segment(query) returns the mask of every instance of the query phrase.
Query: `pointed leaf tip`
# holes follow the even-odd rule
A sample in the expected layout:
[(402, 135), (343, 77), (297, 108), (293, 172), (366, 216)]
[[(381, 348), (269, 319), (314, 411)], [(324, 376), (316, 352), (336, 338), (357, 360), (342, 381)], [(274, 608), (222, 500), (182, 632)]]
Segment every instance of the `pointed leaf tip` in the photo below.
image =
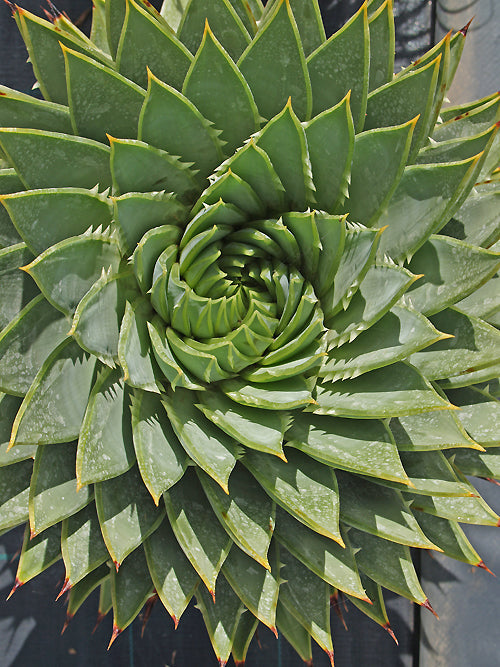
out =
[(486, 571), (490, 574), (496, 578), (496, 574), (489, 569), (485, 564), (483, 560), (480, 561), (480, 562), (476, 564), (476, 567), (480, 568)]
[(475, 16), (473, 16), (465, 26), (458, 31), (465, 37), (467, 35), (469, 28), (471, 24), (475, 18)]
[(278, 638), (278, 632), (276, 627), (274, 626), (272, 627), (270, 627), (270, 629), (274, 635), (277, 640)]
[(116, 639), (121, 633), (123, 631), (115, 624), (114, 623), (113, 628), (112, 635), (108, 646), (107, 648), (108, 652), (109, 650)]
[(428, 599), (427, 599), (420, 605), (430, 611), (439, 621), (439, 617), (438, 615), (433, 608), (430, 603)]
[(103, 612), (98, 612), (98, 613), (95, 626), (94, 627), (91, 634), (95, 634), (96, 631), (104, 619), (106, 615), (107, 614), (101, 613)]
[(23, 582), (21, 582), (16, 576), (16, 579), (14, 585), (11, 590), (6, 599), (8, 601), (17, 590), (22, 586), (23, 586)]
[(327, 654), (330, 660), (331, 666), (331, 667), (335, 667), (334, 664), (334, 655), (333, 650), (331, 651), (326, 651)]
[(399, 644), (398, 640), (391, 627), (389, 623), (386, 623), (386, 624), (382, 626), (389, 634), (392, 638), (396, 644), (398, 647), (399, 645)]
[(61, 635), (63, 635), (74, 616), (74, 614), (67, 613), (66, 618), (61, 631)]
[(172, 614), (171, 617), (174, 623), (174, 630), (178, 630), (177, 629), (179, 623), (179, 619), (176, 616)]
[(56, 601), (60, 599), (64, 594), (70, 590), (72, 585), (71, 584), (68, 577), (66, 577), (62, 588), (56, 598)]

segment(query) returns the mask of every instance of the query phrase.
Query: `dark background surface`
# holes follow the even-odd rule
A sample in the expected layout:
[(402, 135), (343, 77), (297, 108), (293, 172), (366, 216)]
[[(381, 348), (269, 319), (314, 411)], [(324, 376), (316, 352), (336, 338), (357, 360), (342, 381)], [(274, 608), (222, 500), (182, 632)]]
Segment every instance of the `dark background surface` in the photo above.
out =
[[(389, 594), (386, 598), (390, 621), (399, 642), (398, 648), (387, 633), (351, 605), (344, 614), (348, 627), (347, 632), (336, 615), (331, 613), (336, 667), (497, 667), (500, 663), (500, 644), (497, 639), (500, 584), (487, 573), (438, 556), (433, 558), (424, 553), (419, 560), (424, 588), (442, 619), (439, 623), (431, 614)], [(140, 619), (120, 636), (110, 651), (105, 651), (111, 634), (112, 621), (110, 613), (93, 636), (99, 598), (95, 593), (83, 606), (63, 636), (59, 636), (65, 617), (65, 607), (62, 601), (54, 602), (64, 574), (61, 561), (18, 591), (8, 603), (0, 602), (0, 667), (176, 667), (213, 666), (217, 664), (199, 612), (192, 607), (182, 616), (177, 633), (169, 616), (160, 604), (156, 604), (142, 639)], [(427, 0), (395, 0), (397, 68), (420, 56), (434, 40), (435, 5)], [(0, 83), (30, 93), (34, 80), (30, 65), (26, 63), (26, 53), (7, 5), (0, 3)], [(284, 639), (277, 640), (261, 624), (257, 636), (252, 642), (247, 661), (248, 667), (298, 667), (303, 664)], [(0, 596), (6, 597), (13, 584), (17, 565), (15, 555), (22, 543), (22, 530), (15, 530), (0, 538)], [(320, 0), (328, 35), (339, 28), (362, 4), (362, 0)], [(500, 572), (500, 554), (495, 529), (476, 527), (469, 531), (478, 550), (493, 570)], [(90, 0), (59, 0), (55, 3), (85, 30), (90, 28)], [(495, 508), (499, 510), (499, 490), (484, 482), (480, 490)], [(40, 15), (43, 0), (19, 0), (22, 6)], [(317, 667), (326, 667), (330, 660), (315, 646), (313, 663)]]

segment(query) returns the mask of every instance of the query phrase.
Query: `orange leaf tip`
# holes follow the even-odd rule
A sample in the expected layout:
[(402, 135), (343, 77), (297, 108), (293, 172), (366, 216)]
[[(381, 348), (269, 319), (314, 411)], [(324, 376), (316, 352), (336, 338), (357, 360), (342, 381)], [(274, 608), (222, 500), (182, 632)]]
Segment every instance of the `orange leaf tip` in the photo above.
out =
[(465, 37), (467, 34), (471, 24), (475, 17), (474, 15), (465, 26), (458, 31)]
[(490, 570), (485, 564), (483, 560), (480, 561), (480, 562), (476, 564), (476, 567), (480, 568), (486, 571), (490, 574), (496, 578), (496, 577), (495, 573)]
[(121, 634), (122, 630), (115, 624), (114, 623), (112, 634), (107, 650), (109, 650), (119, 635)]
[(439, 620), (439, 616), (438, 615), (433, 608), (430, 603), (428, 599), (427, 599), (420, 605), (428, 610)]
[(23, 586), (24, 582), (21, 582), (16, 576), (16, 579), (13, 587), (7, 597), (6, 600), (9, 600), (16, 591), (22, 586)]
[(384, 630), (386, 630), (391, 637), (398, 646), (399, 646), (399, 643), (389, 623), (386, 623), (386, 624), (382, 626)]
[(99, 610), (97, 617), (96, 623), (93, 629), (91, 635), (95, 634), (96, 631), (102, 622), (105, 617), (105, 614), (100, 611)]
[(61, 631), (61, 635), (63, 635), (72, 619), (74, 615), (69, 613), (67, 613), (66, 618)]
[(270, 629), (276, 638), (277, 640), (278, 638), (278, 632), (276, 627), (274, 626), (270, 627)]
[(333, 650), (331, 651), (326, 651), (327, 654), (330, 660), (331, 666), (332, 667), (334, 667), (334, 655)]
[(70, 579), (66, 577), (62, 588), (56, 598), (56, 601), (60, 599), (64, 594), (70, 590), (72, 585), (69, 580)]
[(179, 620), (176, 616), (172, 614), (171, 617), (174, 623), (174, 629), (176, 630), (178, 626), (179, 622)]

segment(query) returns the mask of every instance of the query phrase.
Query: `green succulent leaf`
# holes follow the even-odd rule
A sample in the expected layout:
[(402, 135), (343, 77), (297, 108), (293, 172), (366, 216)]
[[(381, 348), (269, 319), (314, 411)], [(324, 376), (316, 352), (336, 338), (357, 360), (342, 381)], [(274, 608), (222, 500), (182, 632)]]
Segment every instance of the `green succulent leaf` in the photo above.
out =
[(136, 549), (117, 571), (111, 570), (111, 591), (113, 606), (113, 632), (123, 631), (137, 616), (146, 602), (154, 593), (153, 587), (143, 549)]
[(141, 545), (144, 541), (163, 521), (165, 514), (164, 508), (156, 508), (144, 485), (138, 469), (134, 466), (122, 476), (97, 483), (95, 489), (96, 507), (104, 541), (117, 569), (120, 567), (125, 558)]
[(27, 460), (13, 463), (11, 466), (2, 466), (0, 469), (0, 506), (1, 512), (0, 531), (6, 531), (14, 527), (27, 521), (29, 516), (28, 511), (28, 505), (30, 489), (30, 483), (33, 467), (32, 461)]
[[(255, 37), (238, 60), (238, 66), (249, 85), (261, 115), (269, 120), (278, 113), (290, 97), (295, 112), (302, 121), (310, 118), (312, 101), (311, 86), (304, 53), (299, 31), (289, 2), (282, 0), (272, 7), (272, 12), (266, 22), (261, 25)], [(266, 78), (262, 77), (263, 67), (266, 72)]]
[(144, 548), (151, 577), (156, 591), (162, 602), (172, 617), (176, 626), (188, 604), (195, 592), (200, 580), (196, 572), (176, 540), (169, 521), (164, 520), (156, 530), (144, 541)]
[(37, 448), (30, 486), (29, 508), (31, 536), (37, 535), (48, 528), (73, 515), (93, 500), (92, 488), (87, 487), (78, 491), (74, 465), (76, 449), (76, 443), (66, 443)]
[(60, 542), (61, 536), (61, 529), (60, 525), (55, 525), (36, 536), (31, 538), (28, 524), (25, 531), (23, 543), (16, 574), (16, 585), (22, 585), (34, 578), (40, 574), (61, 558)]
[(110, 558), (108, 551), (102, 537), (99, 521), (94, 504), (88, 504), (87, 506), (65, 519), (62, 524), (61, 535), (61, 550), (66, 570), (66, 580), (72, 587), (97, 569)]

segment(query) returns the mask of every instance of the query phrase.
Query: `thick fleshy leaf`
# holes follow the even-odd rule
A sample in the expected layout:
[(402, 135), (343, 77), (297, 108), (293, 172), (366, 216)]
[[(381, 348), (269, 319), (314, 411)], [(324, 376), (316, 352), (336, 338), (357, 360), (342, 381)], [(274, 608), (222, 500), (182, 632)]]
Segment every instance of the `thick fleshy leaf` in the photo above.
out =
[(27, 525), (24, 535), (24, 539), (16, 575), (16, 584), (22, 585), (29, 581), (44, 571), (61, 558), (60, 544), (61, 528), (59, 525), (53, 526), (42, 533), (31, 539), (30, 536), (29, 526)]
[(283, 569), (281, 573), (285, 581), (280, 588), (280, 600), (287, 609), (321, 647), (325, 651), (333, 658), (333, 648), (330, 627), (330, 586), (285, 550), (280, 550), (280, 559)]
[(122, 631), (135, 619), (148, 599), (155, 592), (150, 576), (143, 548), (136, 550), (123, 564), (118, 571), (111, 570), (111, 589), (113, 605), (113, 632)]
[(28, 506), (30, 486), (30, 482), (33, 466), (32, 460), (21, 461), (7, 466), (0, 467), (0, 530), (4, 532), (18, 525), (26, 522), (29, 516), (28, 511)]
[(164, 518), (165, 512), (164, 508), (157, 508), (144, 485), (138, 469), (135, 466), (122, 475), (95, 485), (95, 501), (103, 538), (117, 569), (126, 557), (140, 545), (160, 524)]
[(234, 440), (201, 415), (192, 402), (192, 394), (187, 390), (178, 388), (165, 399), (165, 405), (169, 419), (176, 434), (188, 455), (211, 477), (221, 486), (227, 494), (229, 476), (236, 463), (236, 458), (239, 452), (239, 448)]
[(415, 516), (422, 529), (442, 550), (446, 556), (477, 566), (482, 562), (480, 557), (475, 550), (458, 523), (422, 512), (415, 512)]
[(111, 177), (109, 165), (109, 147), (86, 138), (69, 136), (61, 133), (27, 129), (0, 129), (0, 146), (7, 156), (26, 187), (34, 189), (72, 187), (92, 189), (97, 185), (103, 190), (111, 185)]
[(482, 449), (467, 434), (461, 424), (455, 411), (434, 411), (391, 419), (390, 428), (399, 450), (404, 451), (420, 451), (446, 449), (452, 447), (460, 447)]
[[(412, 485), (410, 489), (413, 493), (448, 496), (469, 496), (471, 491), (469, 486), (464, 486), (457, 477), (454, 471), (441, 451), (401, 452), (401, 459)], [(401, 490), (406, 491), (409, 487), (405, 488), (398, 486)]]
[(389, 225), (382, 235), (380, 243), (380, 255), (388, 254), (394, 259), (402, 263), (406, 258), (411, 259), (412, 255), (425, 243), (431, 233), (438, 232), (453, 214), (472, 184), (472, 180), (477, 171), (477, 157), (465, 161), (446, 164), (414, 165), (407, 167), (398, 186), (386, 208), (379, 219), (379, 225)]
[(493, 252), (478, 248), (457, 240), (442, 236), (435, 235), (417, 252), (410, 263), (409, 268), (413, 273), (424, 274), (424, 278), (409, 291), (408, 296), (413, 307), (427, 315), (437, 313), (457, 301), (464, 298), (484, 283), (496, 273), (500, 264), (500, 253)]
[[(500, 521), (498, 514), (478, 495), (476, 490), (471, 486), (472, 492), (476, 494), (469, 497), (451, 497), (419, 495), (409, 493), (405, 493), (407, 499), (412, 501), (411, 507), (413, 511), (417, 510), (453, 521), (463, 523), (467, 523), (483, 525), (498, 526)], [(467, 478), (463, 478), (465, 483)]]
[[(238, 549), (233, 548), (228, 555), (223, 565), (222, 572), (234, 591), (251, 613), (276, 634), (276, 608), (280, 586), (280, 572), (278, 556), (278, 549), (274, 540), (269, 553), (270, 569), (266, 569), (258, 565), (248, 556)], [(245, 572), (245, 577), (241, 577), (241, 572)]]
[[(22, 240), (13, 224), (5, 207), (0, 207), (0, 247), (6, 247), (20, 243)], [(12, 194), (24, 189), (24, 185), (17, 175), (14, 169), (2, 169), (0, 171), (0, 202), (3, 202), (3, 195)]]
[(196, 572), (180, 547), (172, 531), (169, 521), (165, 520), (144, 543), (144, 548), (151, 577), (160, 600), (171, 616), (176, 627), (179, 620), (194, 594), (200, 580)]
[(391, 264), (375, 264), (369, 268), (358, 289), (352, 298), (346, 310), (339, 312), (332, 320), (330, 324), (327, 339), (331, 347), (342, 345), (348, 341), (351, 343), (361, 332), (370, 328), (387, 313), (413, 282), (419, 278), (402, 267), (396, 267)]
[(243, 466), (239, 465), (232, 471), (228, 486), (229, 494), (224, 493), (218, 484), (203, 472), (198, 471), (198, 477), (215, 514), (226, 531), (238, 546), (261, 565), (266, 568), (270, 567), (267, 555), (274, 528), (274, 516), (275, 512), (272, 500), (264, 495), (256, 482)]
[(413, 131), (410, 160), (417, 152), (427, 138), (430, 123), (432, 119), (433, 105), (440, 64), (440, 58), (436, 58), (434, 61), (403, 77), (397, 77), (385, 85), (371, 92), (368, 97), (364, 130), (399, 125), (420, 116)]
[(444, 233), (471, 244), (487, 248), (498, 241), (500, 234), (500, 225), (498, 217), (498, 213), (500, 202), (500, 191), (482, 192), (473, 191), (459, 210), (454, 214), (453, 218), (445, 228)]
[(289, 101), (283, 110), (268, 123), (256, 138), (257, 146), (263, 149), (269, 157), (285, 189), (285, 195), (286, 201), (291, 210), (302, 211), (307, 208), (307, 202), (311, 200), (313, 187), (310, 162), (308, 156), (306, 134)]
[(150, 74), (148, 90), (139, 123), (139, 139), (144, 141), (173, 155), (178, 155), (184, 162), (193, 162), (198, 170), (200, 182), (204, 183), (205, 179), (222, 158), (221, 143), (208, 122), (190, 101), (177, 91)]
[(306, 56), (307, 56), (318, 47), (326, 40), (325, 32), (318, 0), (308, 1), (310, 0), (290, 0), (292, 11), (299, 30), (302, 46)]
[[(348, 94), (338, 105), (319, 114), (307, 123), (305, 130), (315, 189), (314, 197), (318, 208), (327, 211), (332, 211), (341, 204), (348, 192), (348, 185), (352, 156), (354, 148), (354, 130), (350, 108), (350, 95)], [(338, 158), (343, 155), (343, 159)]]
[(386, 588), (421, 605), (425, 603), (427, 598), (421, 587), (412, 562), (410, 551), (407, 546), (388, 541), (380, 537), (351, 528), (349, 535), (353, 547), (357, 549), (356, 558), (359, 568), (375, 581)]
[[(280, 0), (273, 8), (272, 14), (261, 28), (238, 62), (239, 67), (251, 89), (261, 115), (268, 120), (279, 113), (289, 97), (294, 110), (302, 121), (310, 117), (312, 104), (311, 87), (304, 53), (298, 28), (293, 15), (290, 3)], [(266, 71), (266, 77), (262, 76), (262, 71)]]
[(185, 79), (182, 90), (183, 94), (197, 107), (204, 117), (213, 122), (216, 128), (222, 131), (220, 139), (225, 142), (224, 151), (227, 155), (231, 155), (235, 149), (243, 144), (244, 140), (259, 128), (259, 114), (249, 87), (239, 70), (214, 36), (207, 23), (200, 47)]
[(132, 424), (134, 445), (139, 469), (144, 482), (157, 505), (163, 493), (175, 484), (183, 475), (187, 466), (188, 458), (173, 430), (162, 403), (158, 395), (143, 391), (134, 391), (132, 401)]
[(328, 358), (319, 371), (320, 375), (332, 381), (354, 377), (371, 370), (385, 366), (407, 358), (413, 353), (441, 339), (443, 335), (422, 315), (415, 310), (402, 306), (396, 305), (367, 331), (363, 332), (352, 341), (345, 342), (341, 347), (330, 351)]
[(312, 659), (311, 642), (311, 637), (307, 630), (302, 626), (280, 601), (278, 601), (277, 612), (277, 626), (279, 630), (291, 645), (297, 652), (305, 663), (310, 663)]
[(103, 564), (88, 574), (88, 575), (78, 582), (70, 589), (67, 610), (67, 621), (71, 620), (81, 606), (90, 595), (99, 585), (104, 586), (110, 585), (110, 569), (107, 563)]
[(218, 580), (216, 596), (213, 601), (205, 588), (201, 587), (196, 593), (197, 605), (200, 610), (214, 650), (220, 665), (225, 665), (229, 659), (240, 616), (244, 609), (243, 604), (223, 577)]
[(317, 385), (316, 405), (306, 409), (317, 414), (328, 414), (340, 416), (368, 418), (373, 417), (381, 418), (421, 413), (425, 411), (434, 410), (450, 409), (452, 406), (435, 392), (428, 381), (414, 368), (406, 363), (398, 363), (366, 373), (355, 379), (333, 382), (324, 381)]
[(124, 378), (130, 386), (157, 393), (161, 390), (155, 379), (155, 364), (152, 354), (147, 324), (152, 311), (147, 299), (139, 299), (132, 303), (127, 301), (124, 316), (121, 323), (118, 345), (118, 357), (120, 365), (124, 371)]
[(120, 260), (120, 254), (118, 244), (106, 234), (98, 233), (92, 234), (86, 234), (64, 240), (47, 249), (23, 269), (33, 278), (48, 301), (55, 307), (66, 315), (72, 315), (81, 299), (99, 278), (103, 270), (115, 272), (118, 268)]
[[(394, 17), (392, 11), (392, 5), (391, 0), (388, 0), (375, 9), (369, 17), (370, 53), (369, 90), (372, 91), (392, 80), (394, 71), (395, 35)], [(372, 11), (371, 5), (368, 10)]]
[(466, 388), (448, 391), (449, 399), (461, 410), (456, 414), (459, 421), (476, 442), (485, 447), (497, 446), (499, 437), (500, 427), (500, 402), (492, 395), (487, 392), (475, 387), (468, 387)]
[(350, 300), (369, 269), (375, 255), (380, 236), (379, 230), (355, 229), (348, 227), (346, 232), (342, 250), (337, 270), (333, 278), (333, 282), (329, 288), (322, 296), (321, 304), (327, 321), (343, 308), (347, 308)]
[(221, 390), (237, 403), (248, 406), (262, 408), (268, 410), (287, 410), (308, 405), (314, 402), (306, 382), (300, 375), (289, 379), (266, 383), (251, 383), (241, 379), (226, 380), (221, 383)]
[(38, 371), (49, 354), (61, 343), (66, 339), (70, 325), (69, 320), (49, 304), (42, 295), (37, 295), (0, 334), (0, 389), (19, 396), (24, 396), (29, 389)]
[(79, 486), (112, 478), (123, 474), (133, 465), (135, 460), (130, 419), (130, 401), (128, 392), (121, 379), (121, 371), (105, 368), (100, 373), (91, 391), (80, 434), (76, 462), (76, 472)]
[(86, 353), (71, 339), (66, 339), (46, 359), (36, 376), (21, 405), (13, 425), (11, 442), (17, 444), (46, 444), (70, 442), (78, 437), (84, 416), (91, 387), (96, 359)]
[(103, 52), (95, 48), (92, 44), (83, 34), (79, 33), (84, 39), (57, 28), (56, 26), (46, 20), (40, 18), (20, 7), (16, 7), (14, 16), (28, 51), (31, 64), (42, 93), (45, 99), (62, 104), (67, 104), (67, 93), (63, 54), (61, 48), (61, 44), (67, 48), (71, 48), (102, 61), (111, 64), (109, 57)]
[(500, 447), (489, 447), (486, 451), (482, 452), (470, 450), (451, 450), (451, 453), (454, 457), (454, 462), (464, 474), (496, 480), (500, 479)]
[(29, 503), (31, 536), (36, 535), (53, 525), (74, 514), (87, 505), (93, 498), (92, 490), (88, 487), (77, 492), (77, 482), (75, 474), (75, 465), (76, 445), (66, 443), (47, 446), (41, 446), (37, 448), (30, 487), (30, 496)]
[(9, 447), (9, 443), (13, 422), (17, 412), (21, 404), (22, 399), (11, 395), (0, 393), (0, 468), (34, 457), (36, 452), (37, 446), (19, 446)]
[(233, 638), (232, 653), (233, 658), (236, 664), (244, 664), (247, 656), (248, 649), (256, 631), (259, 621), (251, 612), (244, 611), (239, 619), (236, 631)]
[(66, 570), (66, 581), (73, 586), (109, 559), (109, 553), (103, 540), (94, 503), (91, 503), (79, 512), (73, 514), (63, 521), (61, 535), (61, 550)]
[(146, 89), (148, 81), (147, 66), (152, 67), (154, 74), (162, 80), (180, 91), (185, 76), (192, 60), (191, 54), (174, 35), (139, 4), (131, 0), (127, 0), (126, 14), (116, 55), (116, 65), (119, 73)]
[(321, 466), (314, 462), (307, 456), (296, 450), (287, 450), (287, 462), (261, 453), (247, 452), (243, 460), (244, 464), (269, 495), (290, 514), (316, 532), (326, 536), (342, 545), (343, 541), (339, 529), (339, 495), (334, 471), (329, 466)]
[(37, 99), (30, 95), (0, 85), (0, 127), (25, 127), (43, 130), (64, 132), (68, 134), (73, 132), (68, 108), (62, 105)]
[(356, 136), (354, 150), (348, 199), (344, 203), (343, 210), (348, 213), (351, 221), (371, 226), (376, 224), (394, 192), (403, 174), (407, 161), (416, 120), (415, 118), (406, 123), (394, 127), (368, 130)]
[(191, 0), (186, 8), (181, 22), (178, 29), (178, 37), (194, 55), (202, 40), (205, 25), (207, 20), (217, 38), (234, 61), (238, 59), (250, 41), (250, 35), (229, 0)]
[(295, 415), (290, 429), (286, 433), (287, 445), (296, 448), (316, 460), (329, 466), (388, 480), (399, 481), (405, 483), (407, 477), (399, 459), (397, 448), (392, 441), (390, 434), (382, 422), (368, 419), (358, 420), (300, 413)]
[(310, 570), (325, 581), (345, 592), (362, 599), (366, 599), (366, 595), (360, 581), (353, 550), (352, 550), (345, 534), (343, 539), (347, 543), (344, 547), (330, 539), (312, 531), (297, 521), (286, 512), (277, 507), (276, 534), (279, 541), (299, 560)]
[(329, 109), (339, 103), (351, 89), (351, 98), (350, 103), (355, 127), (358, 132), (362, 130), (365, 116), (368, 87), (370, 50), (367, 8), (364, 4), (359, 11), (338, 31), (308, 57), (307, 65), (311, 81), (313, 100), (312, 113), (313, 117), (325, 110)]
[(337, 475), (341, 500), (341, 519), (347, 524), (369, 533), (397, 543), (421, 548), (432, 549), (436, 548), (423, 534), (399, 492), (376, 484), (348, 473), (337, 471)]
[(477, 370), (500, 362), (500, 332), (494, 327), (477, 318), (465, 314), (454, 308), (448, 308), (433, 316), (432, 323), (440, 330), (444, 331), (454, 337), (437, 342), (425, 350), (412, 355), (411, 361), (429, 380), (434, 380), (460, 374), (471, 369)]
[(104, 196), (92, 191), (74, 188), (56, 189), (36, 190), (11, 194), (0, 199), (7, 210), (16, 228), (32, 252), (36, 255), (40, 254), (51, 246), (69, 237), (81, 235), (91, 227), (96, 230), (98, 227), (107, 228), (111, 222), (112, 212), (108, 202)]
[(121, 323), (127, 298), (133, 298), (137, 293), (131, 270), (128, 269), (122, 273), (114, 275), (104, 274), (94, 284), (79, 303), (74, 316), (70, 333), (82, 348), (93, 354), (106, 364), (113, 368), (118, 357), (118, 346)]
[[(137, 137), (139, 115), (144, 101), (145, 91), (131, 81), (109, 68), (83, 55), (69, 49), (63, 49), (65, 61), (70, 112), (75, 133), (99, 141), (105, 141), (108, 134), (114, 137), (133, 138)], [(120, 113), (115, 113), (118, 106)]]
[(214, 596), (217, 577), (232, 545), (232, 540), (218, 522), (211, 508), (208, 503), (194, 471), (188, 470), (181, 480), (164, 495), (165, 503), (170, 524), (179, 543), (186, 556), (199, 575), (209, 591)]
[(198, 399), (200, 403), (196, 405), (202, 410), (206, 417), (224, 431), (245, 446), (278, 456), (283, 459), (282, 441), (287, 421), (286, 413), (269, 411), (242, 405), (230, 400), (223, 393), (207, 390), (198, 394)]
[(32, 280), (24, 272), (19, 270), (23, 266), (32, 259), (33, 256), (24, 243), (18, 243), (0, 251), (0, 274), (2, 286), (2, 290), (0, 294), (0, 330), (4, 329), (10, 322), (20, 314), (23, 309), (37, 294), (37, 290)]
[(194, 178), (194, 173), (189, 167), (189, 163), (183, 163), (176, 157), (141, 141), (128, 139), (124, 140), (110, 138), (111, 153), (110, 160), (113, 182), (113, 189), (117, 195), (133, 192), (175, 192), (180, 201), (191, 200), (197, 192), (199, 187)]

